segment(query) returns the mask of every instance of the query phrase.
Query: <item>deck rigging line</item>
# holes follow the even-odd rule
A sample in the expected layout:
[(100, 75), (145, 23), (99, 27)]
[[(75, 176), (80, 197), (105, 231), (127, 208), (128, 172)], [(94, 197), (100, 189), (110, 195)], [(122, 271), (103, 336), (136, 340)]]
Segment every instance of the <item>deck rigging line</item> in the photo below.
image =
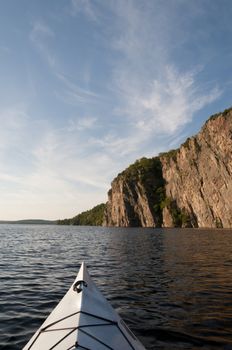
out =
[[(41, 334), (48, 332), (51, 332), (65, 330), (70, 330), (70, 331), (56, 343), (51, 347), (47, 350), (52, 350), (69, 336), (75, 331), (78, 330), (90, 337), (99, 343), (105, 346), (107, 349), (114, 350), (113, 348), (106, 344), (101, 340), (100, 339), (84, 330), (84, 328), (90, 327), (107, 326), (116, 326), (127, 342), (130, 346), (132, 350), (135, 350), (134, 346), (131, 343), (124, 333), (122, 331), (118, 324), (118, 322), (112, 321), (106, 318), (101, 317), (84, 311), (78, 311), (49, 324), (40, 330), (38, 334), (32, 343), (29, 347), (28, 350), (32, 349), (33, 346)], [(106, 323), (100, 323), (80, 326), (74, 327), (61, 328), (53, 329), (49, 329), (49, 327), (51, 327), (57, 324), (62, 321), (78, 314), (82, 314), (101, 320)], [(86, 348), (77, 342), (73, 345), (65, 350), (73, 350), (78, 349), (91, 350), (93, 349)]]

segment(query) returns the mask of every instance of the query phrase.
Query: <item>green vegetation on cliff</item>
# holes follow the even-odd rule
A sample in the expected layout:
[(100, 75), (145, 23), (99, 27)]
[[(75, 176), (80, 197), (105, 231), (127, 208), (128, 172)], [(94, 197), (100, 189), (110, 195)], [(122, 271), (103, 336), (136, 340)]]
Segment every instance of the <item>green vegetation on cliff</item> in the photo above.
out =
[(232, 111), (232, 107), (231, 107), (227, 109), (226, 109), (222, 112), (217, 113), (210, 116), (208, 120), (207, 119), (206, 124), (210, 121), (214, 120), (215, 119), (221, 115), (225, 117), (227, 117), (228, 113)]
[(177, 205), (176, 201), (169, 197), (165, 197), (165, 198), (160, 204), (160, 205), (162, 209), (166, 208), (168, 209), (170, 213), (175, 227), (192, 227), (190, 215), (184, 210), (181, 210)]
[[(172, 218), (173, 224), (176, 227), (190, 227), (192, 226), (190, 215), (184, 209), (180, 209), (174, 199), (167, 197), (165, 187), (165, 180), (163, 176), (162, 165), (160, 157), (175, 161), (179, 148), (159, 155), (159, 157), (150, 158), (143, 158), (137, 161), (117, 176), (130, 184), (130, 189), (140, 183), (143, 189), (145, 197), (148, 200), (150, 209), (154, 219), (155, 226), (160, 228), (163, 224), (163, 209), (167, 208)], [(190, 138), (182, 146), (189, 148)], [(133, 196), (136, 200), (136, 193), (132, 192), (126, 195)], [(136, 215), (132, 210), (131, 215)], [(133, 222), (137, 222), (135, 218)]]
[(180, 150), (178, 149), (173, 149), (167, 152), (163, 152), (159, 153), (159, 157), (164, 157), (168, 160), (170, 161), (170, 159), (174, 159), (172, 160), (176, 161), (178, 151)]
[[(101, 204), (70, 219), (58, 220), (58, 224), (69, 225), (102, 225), (105, 214), (105, 219), (104, 224), (114, 225), (118, 226), (123, 225), (134, 226), (149, 225), (159, 227), (166, 224), (165, 222), (176, 227), (198, 227), (198, 218), (194, 208), (191, 208), (191, 193), (185, 188), (190, 204), (183, 207), (183, 201), (179, 200), (179, 197), (172, 194), (176, 192), (170, 190), (165, 181), (171, 183), (168, 173), (168, 169), (172, 168), (172, 180), (176, 181), (177, 189), (180, 193), (184, 190), (182, 187), (185, 181), (189, 181), (189, 187), (195, 186), (196, 193), (199, 189), (199, 184), (203, 185), (203, 176), (199, 177), (198, 181), (193, 182), (188, 174), (191, 170), (194, 177), (198, 176), (198, 167), (203, 151), (206, 162), (207, 156), (205, 149), (207, 143), (202, 142), (202, 137), (210, 139), (208, 133), (212, 123), (210, 122), (218, 118), (218, 126), (223, 125), (225, 121), (230, 121), (232, 108), (230, 108), (221, 113), (218, 113), (210, 117), (203, 127), (200, 133), (201, 138), (198, 135), (187, 138), (185, 142), (177, 149), (170, 150), (169, 152), (160, 153), (159, 156), (151, 158), (142, 158), (136, 161), (118, 175), (112, 182), (112, 187), (108, 193), (108, 200), (107, 204)], [(223, 223), (221, 217), (214, 217), (214, 226), (219, 227), (223, 227)], [(184, 170), (181, 164), (186, 159)], [(213, 154), (214, 157), (218, 163), (218, 156)], [(223, 164), (228, 162), (229, 154)], [(166, 197), (168, 193), (170, 197), (175, 196), (172, 198)], [(227, 124), (231, 128), (231, 122)], [(176, 174), (178, 181), (174, 179)]]
[(105, 209), (105, 204), (103, 203), (98, 205), (91, 209), (81, 213), (72, 218), (69, 219), (59, 220), (57, 222), (58, 225), (74, 225), (93, 226), (101, 226), (103, 222), (104, 211)]
[(130, 180), (135, 181), (139, 180), (143, 183), (147, 183), (152, 178), (156, 177), (156, 182), (157, 182), (161, 185), (163, 185), (162, 167), (161, 164), (159, 157), (148, 158), (144, 157), (138, 160), (137, 160), (127, 168), (121, 173), (118, 175)]
[(25, 219), (23, 220), (8, 221), (2, 220), (1, 219), (0, 224), (11, 224), (34, 225), (54, 225), (58, 222), (55, 221), (39, 219)]
[(149, 202), (150, 208), (155, 220), (157, 228), (161, 226), (163, 221), (162, 214), (161, 202), (165, 199), (165, 181), (163, 177), (162, 170), (162, 165), (159, 158), (160, 157), (146, 158), (145, 157), (138, 160), (121, 173), (119, 175), (128, 181), (132, 183), (140, 182), (144, 188), (145, 194)]

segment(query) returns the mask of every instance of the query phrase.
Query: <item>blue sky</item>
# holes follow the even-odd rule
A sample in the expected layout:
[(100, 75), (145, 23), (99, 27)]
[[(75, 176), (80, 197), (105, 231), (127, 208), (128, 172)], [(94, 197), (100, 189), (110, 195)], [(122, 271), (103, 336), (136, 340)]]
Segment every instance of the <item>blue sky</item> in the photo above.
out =
[(107, 192), (114, 177), (128, 165), (143, 156), (149, 157), (178, 146), (189, 136), (195, 134), (209, 116), (232, 105), (231, 95), (232, 89), (232, 2), (228, 0), (148, 0), (144, 1), (138, 0), (1, 0), (0, 5), (0, 191), (0, 219), (41, 218), (53, 219), (71, 217), (82, 211), (107, 200)]

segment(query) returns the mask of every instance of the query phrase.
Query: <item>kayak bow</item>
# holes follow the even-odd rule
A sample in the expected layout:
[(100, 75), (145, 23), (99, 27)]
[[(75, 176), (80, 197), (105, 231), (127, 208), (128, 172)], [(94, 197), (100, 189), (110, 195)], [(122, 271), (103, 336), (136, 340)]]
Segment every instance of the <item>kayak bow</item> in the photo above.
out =
[(112, 349), (113, 350), (146, 350), (143, 346), (100, 292), (92, 280), (84, 263), (82, 263), (80, 270), (73, 284), (63, 298), (23, 349), (24, 350), (73, 350), (77, 349), (98, 350)]

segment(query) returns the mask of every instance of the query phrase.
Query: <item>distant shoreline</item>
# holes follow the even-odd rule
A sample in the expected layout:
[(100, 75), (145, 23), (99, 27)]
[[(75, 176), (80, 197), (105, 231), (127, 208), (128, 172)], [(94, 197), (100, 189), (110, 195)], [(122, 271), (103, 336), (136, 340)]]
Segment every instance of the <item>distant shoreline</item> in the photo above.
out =
[(26, 219), (24, 220), (16, 220), (12, 221), (6, 220), (0, 220), (0, 224), (29, 224), (46, 225), (56, 225), (57, 223), (57, 221), (55, 219), (54, 221), (50, 220), (34, 219)]

